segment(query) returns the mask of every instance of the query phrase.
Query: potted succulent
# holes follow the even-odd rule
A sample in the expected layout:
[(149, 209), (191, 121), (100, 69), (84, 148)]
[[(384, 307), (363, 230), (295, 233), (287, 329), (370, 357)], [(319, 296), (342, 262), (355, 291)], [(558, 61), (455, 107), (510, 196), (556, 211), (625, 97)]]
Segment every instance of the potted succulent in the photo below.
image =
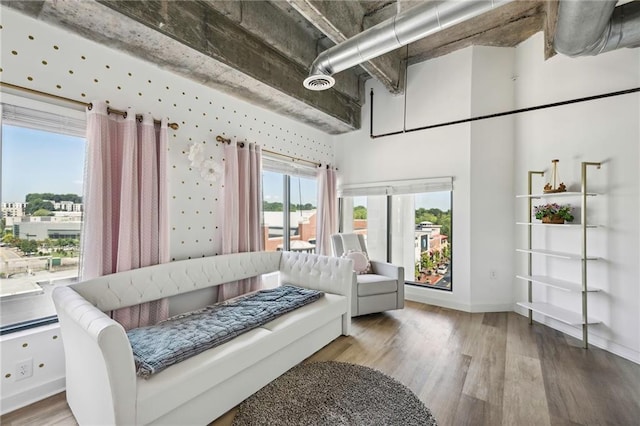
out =
[(549, 203), (544, 205), (534, 206), (534, 212), (535, 218), (540, 220), (544, 223), (558, 224), (562, 224), (566, 221), (571, 222), (575, 219), (571, 212), (572, 209), (570, 205), (560, 205), (556, 203)]

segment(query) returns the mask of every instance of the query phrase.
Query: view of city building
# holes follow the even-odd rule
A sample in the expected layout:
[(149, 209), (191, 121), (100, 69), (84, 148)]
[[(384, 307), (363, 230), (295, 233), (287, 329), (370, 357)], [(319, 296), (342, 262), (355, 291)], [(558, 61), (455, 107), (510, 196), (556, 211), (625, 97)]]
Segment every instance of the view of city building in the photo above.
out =
[[(263, 235), (264, 247), (266, 251), (287, 250), (314, 253), (316, 245), (316, 221), (317, 183), (315, 179), (298, 176), (292, 176), (266, 170), (263, 174)], [(289, 201), (288, 208), (285, 200)], [(287, 187), (289, 192), (285, 193)]]
[[(316, 228), (316, 209), (294, 212), (290, 212), (289, 227), (290, 251), (299, 251), (312, 253), (315, 252)], [(284, 217), (282, 212), (265, 211), (263, 214), (263, 232), (266, 251), (270, 251), (283, 250), (284, 244), (284, 226), (283, 221)]]
[[(343, 232), (353, 232), (364, 236), (369, 257), (374, 260), (386, 260), (390, 259), (391, 263), (403, 265), (405, 270), (405, 280), (408, 284), (445, 290), (452, 290), (451, 261), (452, 254), (451, 233), (452, 226), (451, 203), (451, 191), (400, 195), (391, 197), (383, 196), (371, 196), (347, 197), (343, 199), (343, 217), (352, 219), (343, 222)], [(388, 202), (392, 202), (394, 207), (390, 209), (393, 216), (388, 218)], [(389, 235), (392, 241), (389, 247)]]
[[(53, 207), (53, 211), (40, 208), (34, 210), (31, 202), (3, 202), (1, 211), (2, 237), (0, 244), (0, 299), (3, 303), (2, 327), (17, 322), (32, 320), (29, 316), (35, 315), (39, 317), (44, 315), (48, 309), (35, 313), (29, 308), (24, 307), (40, 304), (50, 306), (50, 292), (53, 286), (74, 281), (78, 275), (80, 240), (82, 225), (82, 203), (44, 200)], [(24, 199), (29, 199), (30, 193)], [(78, 201), (80, 196), (75, 196)]]
[(437, 225), (428, 221), (423, 221), (416, 224), (415, 239), (415, 259), (414, 282), (417, 284), (442, 288), (450, 288), (451, 281), (449, 271), (450, 267), (451, 253), (448, 236), (441, 233), (443, 225)]
[(16, 329), (32, 323), (45, 323), (50, 318), (55, 318), (55, 310), (51, 298), (51, 293), (54, 287), (76, 281), (78, 276), (83, 207), (81, 194), (85, 143), (83, 138), (27, 128), (2, 124), (2, 198), (0, 206), (0, 300), (2, 312), (1, 325), (3, 331)]

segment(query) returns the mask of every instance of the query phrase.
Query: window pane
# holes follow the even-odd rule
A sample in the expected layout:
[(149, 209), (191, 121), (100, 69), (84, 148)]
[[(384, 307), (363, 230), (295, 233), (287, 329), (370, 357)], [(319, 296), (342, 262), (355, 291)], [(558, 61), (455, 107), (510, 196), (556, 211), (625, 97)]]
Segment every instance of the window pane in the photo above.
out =
[(280, 173), (267, 171), (263, 171), (262, 175), (263, 207), (263, 229), (264, 247), (266, 251), (272, 251), (281, 250), (285, 247), (283, 238), (284, 234), (284, 204), (283, 189), (286, 176)]
[(263, 225), (264, 245), (266, 251), (286, 250), (310, 252), (315, 252), (316, 228), (317, 183), (315, 179), (289, 175), (271, 171), (263, 171), (262, 177), (263, 203)]
[(344, 222), (342, 228), (345, 233), (353, 232), (364, 236), (366, 242), (367, 250), (370, 259), (374, 260), (383, 261), (387, 260), (387, 196), (362, 196), (360, 197), (345, 197), (342, 202)]
[(393, 252), (392, 258), (403, 264), (405, 268), (405, 279), (413, 284), (428, 287), (451, 290), (451, 254), (452, 250), (451, 239), (451, 192), (446, 191), (398, 196), (393, 196), (394, 214), (402, 219), (393, 221), (394, 235), (403, 235), (394, 239)]
[(307, 178), (295, 176), (290, 176), (290, 194), (289, 198), (290, 202), (290, 250), (295, 251), (299, 251), (311, 253), (315, 253), (316, 240), (317, 184), (316, 179)]
[(83, 204), (81, 198), (85, 148), (85, 141), (81, 138), (49, 132), (8, 125), (2, 125), (2, 240), (0, 248), (0, 299), (2, 312), (1, 323), (4, 332), (17, 323), (28, 322), (55, 315), (51, 294), (54, 287), (77, 281)]

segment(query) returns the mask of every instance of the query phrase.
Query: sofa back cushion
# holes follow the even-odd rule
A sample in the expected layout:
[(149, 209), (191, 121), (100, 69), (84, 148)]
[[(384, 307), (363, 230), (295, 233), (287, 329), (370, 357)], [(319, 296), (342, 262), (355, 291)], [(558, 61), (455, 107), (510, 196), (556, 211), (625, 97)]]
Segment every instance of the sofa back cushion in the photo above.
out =
[(282, 255), (280, 270), (280, 280), (281, 284), (290, 284), (346, 296), (350, 299), (352, 287), (355, 283), (355, 277), (353, 269), (353, 260), (344, 258), (331, 257), (313, 254), (289, 252), (284, 251)]
[(151, 301), (242, 279), (278, 271), (282, 252), (248, 252), (233, 254), (221, 255), (166, 263), (108, 275), (71, 285), (73, 289), (103, 312)]

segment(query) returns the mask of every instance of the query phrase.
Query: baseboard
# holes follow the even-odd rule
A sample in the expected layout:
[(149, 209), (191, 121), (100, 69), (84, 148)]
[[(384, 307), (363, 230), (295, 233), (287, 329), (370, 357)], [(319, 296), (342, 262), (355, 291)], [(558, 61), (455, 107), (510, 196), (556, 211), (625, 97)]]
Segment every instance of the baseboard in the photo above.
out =
[[(470, 305), (453, 300), (441, 299), (429, 294), (430, 291), (409, 286), (405, 286), (405, 300), (408, 300), (422, 303), (432, 305), (468, 312), (470, 312)], [(431, 290), (435, 292), (439, 290)]]
[(3, 415), (44, 399), (61, 392), (65, 390), (65, 378), (62, 377), (13, 395), (5, 396), (3, 394), (0, 404), (0, 414)]
[(471, 311), (469, 311), (473, 313), (496, 312), (509, 312), (513, 311), (513, 303), (499, 303), (497, 304), (475, 304), (471, 305)]
[[(624, 346), (589, 332), (589, 344), (621, 357), (637, 364), (640, 364), (640, 352)], [(573, 327), (553, 319), (534, 313), (534, 320), (539, 323), (564, 333), (577, 339), (582, 340), (582, 333), (581, 329)], [(513, 310), (524, 317), (528, 317), (528, 310), (516, 305)]]
[[(464, 303), (454, 300), (450, 300), (436, 296), (440, 296), (444, 291), (419, 288), (414, 286), (405, 286), (405, 299), (431, 305), (472, 313), (495, 312), (508, 312), (513, 311), (513, 303), (483, 304), (472, 304)], [(447, 292), (446, 296), (452, 295)]]

